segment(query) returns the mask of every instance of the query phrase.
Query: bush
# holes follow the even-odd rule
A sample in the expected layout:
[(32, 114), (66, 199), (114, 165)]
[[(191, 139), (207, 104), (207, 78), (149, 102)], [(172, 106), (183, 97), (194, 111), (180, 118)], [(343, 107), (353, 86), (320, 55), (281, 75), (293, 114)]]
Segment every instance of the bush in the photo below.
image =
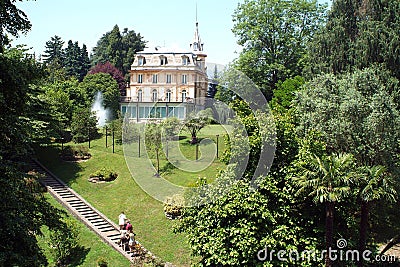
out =
[(80, 145), (78, 146), (67, 146), (61, 151), (60, 155), (63, 160), (72, 161), (87, 159), (89, 159), (91, 156), (87, 147)]
[(167, 218), (172, 219), (176, 219), (181, 217), (183, 208), (185, 203), (184, 198), (182, 195), (176, 194), (171, 197), (167, 197), (164, 206), (164, 211)]
[(118, 176), (118, 174), (114, 171), (110, 169), (106, 168), (101, 168), (101, 169), (91, 174), (90, 173), (90, 178), (97, 178), (101, 181), (111, 181), (115, 180)]
[(97, 266), (100, 267), (107, 267), (108, 265), (108, 263), (105, 258), (101, 257), (100, 256), (97, 260)]

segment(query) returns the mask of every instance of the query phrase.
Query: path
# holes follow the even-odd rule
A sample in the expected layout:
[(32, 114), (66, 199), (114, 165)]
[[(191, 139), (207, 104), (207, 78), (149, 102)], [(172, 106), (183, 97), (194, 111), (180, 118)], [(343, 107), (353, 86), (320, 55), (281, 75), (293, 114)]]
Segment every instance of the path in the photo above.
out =
[(73, 215), (81, 221), (90, 229), (98, 235), (104, 242), (112, 247), (131, 262), (136, 263), (140, 262), (145, 254), (148, 256), (156, 258), (142, 246), (140, 244), (141, 250), (140, 248), (141, 255), (133, 255), (117, 244), (120, 238), (119, 226), (109, 219), (99, 211), (92, 206), (84, 199), (72, 189), (67, 186), (64, 182), (59, 179), (50, 171), (37, 160), (33, 160), (31, 164), (32, 165), (32, 169), (44, 175), (40, 180), (40, 181), (47, 189), (49, 193), (69, 211)]

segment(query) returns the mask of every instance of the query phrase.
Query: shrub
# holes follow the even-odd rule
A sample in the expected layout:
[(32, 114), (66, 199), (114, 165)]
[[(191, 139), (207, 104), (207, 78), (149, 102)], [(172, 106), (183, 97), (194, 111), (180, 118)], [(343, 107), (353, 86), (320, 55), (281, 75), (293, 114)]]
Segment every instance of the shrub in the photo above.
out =
[(85, 159), (89, 159), (91, 156), (87, 147), (80, 145), (78, 146), (67, 146), (62, 150), (60, 154), (61, 158), (68, 161), (72, 161)]
[(97, 266), (100, 267), (107, 267), (108, 265), (108, 263), (105, 258), (101, 257), (100, 256), (97, 260)]
[(118, 176), (118, 174), (114, 171), (110, 169), (106, 168), (101, 168), (101, 169), (91, 174), (90, 173), (90, 178), (97, 178), (101, 181), (111, 181), (115, 180)]
[(180, 218), (180, 217), (182, 214), (182, 210), (183, 208), (185, 203), (184, 198), (182, 195), (176, 194), (171, 197), (167, 197), (164, 206), (164, 211), (167, 218), (172, 219)]

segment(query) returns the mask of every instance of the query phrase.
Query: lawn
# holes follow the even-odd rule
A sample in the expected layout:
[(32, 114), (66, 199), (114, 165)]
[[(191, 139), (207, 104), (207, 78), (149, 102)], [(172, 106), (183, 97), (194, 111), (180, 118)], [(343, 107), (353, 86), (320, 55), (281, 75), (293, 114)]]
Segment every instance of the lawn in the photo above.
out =
[[(124, 151), (128, 154), (127, 162), (121, 145), (116, 145), (112, 154), (111, 138), (108, 139), (108, 148), (105, 147), (105, 136), (99, 139), (91, 141), (90, 151), (92, 158), (86, 162), (75, 163), (62, 161), (58, 155), (61, 148), (59, 144), (40, 148), (38, 152), (38, 159), (53, 172), (94, 206), (111, 219), (117, 222), (118, 214), (123, 210), (131, 220), (138, 239), (145, 247), (164, 260), (180, 266), (189, 266), (191, 262), (189, 246), (184, 235), (173, 233), (173, 226), (176, 222), (165, 218), (162, 203), (145, 193), (132, 177), (126, 163), (131, 164), (131, 169), (139, 170), (149, 176), (153, 176), (153, 171), (140, 166), (147, 160), (143, 155), (139, 159), (137, 153), (137, 145), (130, 148), (136, 151)], [(198, 177), (207, 177), (211, 182), (215, 177), (217, 173), (224, 165), (216, 158), (203, 170), (199, 172), (187, 172), (174, 168), (165, 173), (164, 178), (174, 184), (181, 186), (192, 186)], [(86, 181), (90, 174), (103, 167), (107, 167), (118, 172), (118, 178), (113, 182), (101, 184), (94, 184)], [(220, 155), (224, 148), (222, 135), (226, 132), (219, 125), (211, 125), (201, 131), (200, 138), (210, 137), (215, 140), (219, 133), (219, 147)], [(193, 161), (195, 153), (195, 146), (188, 145), (188, 137), (179, 139), (179, 146), (183, 154)], [(161, 164), (164, 168), (166, 162), (164, 158)], [(83, 264), (82, 266), (92, 266)]]

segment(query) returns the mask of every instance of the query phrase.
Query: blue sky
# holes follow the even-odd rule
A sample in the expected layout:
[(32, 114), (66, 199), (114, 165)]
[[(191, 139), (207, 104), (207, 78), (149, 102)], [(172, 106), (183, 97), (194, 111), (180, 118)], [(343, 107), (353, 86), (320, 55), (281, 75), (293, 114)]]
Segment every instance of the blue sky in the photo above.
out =
[(207, 61), (211, 63), (227, 64), (237, 57), (240, 48), (236, 43), (236, 39), (231, 30), (233, 26), (232, 15), (240, 0), (171, 0), (167, 1), (159, 0), (118, 0), (110, 1), (88, 0), (37, 0), (21, 2), (17, 1), (16, 5), (27, 14), (33, 26), (31, 30), (26, 36), (22, 35), (14, 44), (27, 44), (37, 54), (42, 54), (45, 44), (54, 35), (60, 36), (66, 43), (70, 40), (78, 41), (80, 45), (86, 44), (90, 52), (101, 36), (112, 29), (116, 23), (122, 29), (127, 28), (141, 34), (148, 43), (148, 46), (162, 46), (187, 48), (193, 37), (196, 17), (196, 1), (200, 35), (204, 44), (204, 48), (208, 56)]

